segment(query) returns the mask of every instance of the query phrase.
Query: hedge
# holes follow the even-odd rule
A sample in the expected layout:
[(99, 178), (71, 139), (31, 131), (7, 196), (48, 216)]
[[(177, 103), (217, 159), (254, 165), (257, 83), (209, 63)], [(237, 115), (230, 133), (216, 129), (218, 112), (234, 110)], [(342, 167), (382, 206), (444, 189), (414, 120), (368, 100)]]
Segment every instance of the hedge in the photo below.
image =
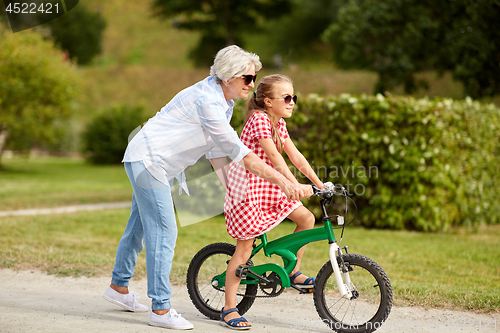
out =
[(82, 150), (88, 161), (94, 164), (119, 164), (122, 160), (132, 132), (142, 125), (147, 119), (142, 106), (115, 105), (98, 113), (87, 123), (82, 135)]
[[(345, 185), (359, 208), (357, 223), (367, 227), (435, 231), (448, 229), (452, 226), (474, 226), (500, 223), (500, 191), (498, 187), (500, 180), (500, 110), (493, 105), (481, 104), (468, 98), (461, 100), (384, 96), (353, 96), (345, 94), (323, 98), (317, 95), (301, 96), (292, 117), (287, 119), (288, 129), (295, 144), (308, 160), (322, 180)], [(232, 125), (241, 131), (244, 102), (238, 102), (235, 108)], [(317, 202), (312, 199), (303, 202), (318, 218), (320, 214)], [(309, 183), (297, 173), (299, 181)]]

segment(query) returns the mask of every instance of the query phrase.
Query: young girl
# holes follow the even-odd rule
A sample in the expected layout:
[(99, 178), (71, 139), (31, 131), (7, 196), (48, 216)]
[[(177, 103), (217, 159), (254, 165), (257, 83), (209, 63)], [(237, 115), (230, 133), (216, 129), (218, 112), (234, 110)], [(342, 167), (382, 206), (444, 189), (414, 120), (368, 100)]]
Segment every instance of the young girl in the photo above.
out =
[[(296, 223), (296, 232), (313, 228), (315, 219), (312, 213), (297, 200), (288, 200), (284, 192), (277, 186), (247, 171), (237, 163), (232, 163), (228, 173), (228, 183), (224, 207), (227, 230), (230, 236), (237, 239), (236, 250), (228, 265), (226, 276), (225, 305), (221, 313), (221, 324), (234, 329), (248, 329), (252, 326), (236, 312), (236, 296), (240, 280), (235, 274), (237, 266), (245, 264), (250, 257), (254, 238), (269, 231), (286, 218)], [(282, 154), (283, 149), (294, 165), (312, 182), (321, 189), (323, 185), (304, 157), (297, 149), (289, 137), (284, 119), (291, 116), (297, 99), (290, 79), (283, 75), (271, 75), (262, 78), (255, 93), (250, 99), (247, 109), (245, 125), (240, 138), (242, 142), (261, 158), (264, 162), (273, 167), (293, 183), (299, 183), (288, 168)], [(314, 286), (314, 278), (309, 278), (298, 271), (305, 246), (297, 252), (297, 264), (290, 276), (292, 284), (299, 286)]]

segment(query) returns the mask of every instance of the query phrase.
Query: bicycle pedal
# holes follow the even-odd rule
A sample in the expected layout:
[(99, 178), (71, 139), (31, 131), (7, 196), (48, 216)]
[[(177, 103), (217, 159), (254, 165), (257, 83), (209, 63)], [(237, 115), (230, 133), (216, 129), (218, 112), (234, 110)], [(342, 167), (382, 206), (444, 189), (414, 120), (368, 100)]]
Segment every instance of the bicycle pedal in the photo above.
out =
[(314, 290), (314, 288), (304, 288), (302, 289), (306, 292), (304, 293), (312, 293)]
[(298, 291), (299, 291), (300, 294), (308, 294), (313, 292), (314, 288), (312, 286), (311, 288), (307, 287), (308, 288), (293, 286), (295, 285), (291, 285), (292, 288)]
[(245, 279), (246, 279), (248, 273), (249, 267), (248, 265), (239, 265), (236, 270), (235, 274), (238, 278)]
[(306, 288), (302, 287), (301, 290), (300, 294), (308, 294), (313, 293), (314, 289), (312, 288)]

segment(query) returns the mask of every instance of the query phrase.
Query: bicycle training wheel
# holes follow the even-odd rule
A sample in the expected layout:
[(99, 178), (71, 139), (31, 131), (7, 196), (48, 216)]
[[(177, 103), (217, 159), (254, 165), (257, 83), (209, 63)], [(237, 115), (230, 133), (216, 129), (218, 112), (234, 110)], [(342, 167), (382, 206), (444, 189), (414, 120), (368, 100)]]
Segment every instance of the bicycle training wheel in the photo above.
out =
[[(333, 330), (340, 333), (370, 333), (381, 327), (389, 314), (392, 306), (393, 294), (391, 284), (384, 270), (374, 261), (364, 256), (357, 254), (345, 254), (341, 257), (348, 267), (350, 280), (354, 289), (352, 297), (349, 299), (340, 295), (331, 263), (327, 262), (318, 273), (314, 289), (314, 301), (318, 314), (326, 325)], [(336, 261), (341, 262), (339, 256)]]
[[(228, 263), (235, 251), (235, 246), (227, 243), (215, 243), (207, 246), (200, 250), (193, 258), (188, 268), (186, 281), (189, 295), (193, 303), (200, 312), (211, 319), (220, 320), (220, 314), (225, 302), (225, 287), (217, 287), (212, 284), (212, 279), (216, 276), (226, 271)], [(258, 290), (257, 284), (251, 284), (247, 285), (239, 285), (238, 294), (246, 296), (237, 296), (236, 302), (239, 314), (242, 315), (250, 308), (254, 301)], [(247, 264), (252, 265), (250, 259)]]

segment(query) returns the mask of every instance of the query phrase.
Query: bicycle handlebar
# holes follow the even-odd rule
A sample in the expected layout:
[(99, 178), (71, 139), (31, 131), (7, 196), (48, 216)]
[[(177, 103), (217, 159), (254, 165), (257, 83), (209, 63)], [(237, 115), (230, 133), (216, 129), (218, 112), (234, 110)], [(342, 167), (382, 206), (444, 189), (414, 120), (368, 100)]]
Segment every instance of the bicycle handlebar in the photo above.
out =
[(313, 185), (313, 189), (314, 195), (319, 196), (323, 198), (330, 198), (335, 194), (345, 194), (345, 188), (342, 186), (337, 186), (330, 182), (326, 182), (323, 189), (320, 189)]
[[(326, 182), (323, 189), (320, 189), (313, 185), (313, 195), (321, 197), (323, 199), (321, 204), (323, 217), (329, 219), (329, 217), (326, 211), (325, 204), (329, 204), (334, 195), (342, 196), (346, 198), (345, 212), (342, 221), (346, 218), (348, 210), (348, 199), (352, 202), (355, 208), (355, 215), (349, 223), (345, 224), (342, 222), (342, 225), (338, 227), (334, 227), (334, 229), (338, 228), (342, 228), (342, 233), (340, 239), (341, 242), (343, 236), (344, 228), (352, 223), (356, 219), (358, 211), (355, 203), (348, 194), (346, 190), (343, 186), (337, 186), (330, 182)], [(336, 215), (337, 219), (338, 218), (343, 216)]]

